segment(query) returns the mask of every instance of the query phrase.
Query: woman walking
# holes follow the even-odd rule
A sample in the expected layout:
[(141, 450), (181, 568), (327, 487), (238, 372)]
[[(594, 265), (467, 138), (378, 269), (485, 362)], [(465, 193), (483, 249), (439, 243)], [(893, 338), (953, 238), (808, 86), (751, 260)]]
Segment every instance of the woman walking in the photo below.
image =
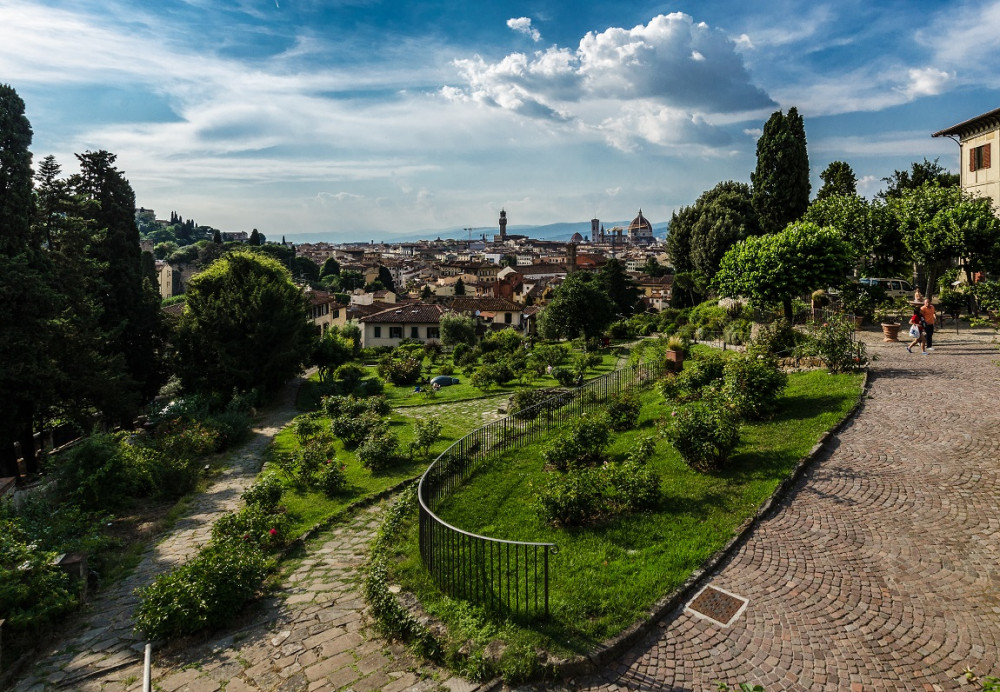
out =
[(910, 322), (909, 333), (913, 340), (906, 346), (906, 350), (912, 353), (912, 347), (919, 343), (921, 347), (921, 354), (928, 355), (925, 346), (925, 339), (922, 325), (923, 320), (920, 307), (914, 307)]

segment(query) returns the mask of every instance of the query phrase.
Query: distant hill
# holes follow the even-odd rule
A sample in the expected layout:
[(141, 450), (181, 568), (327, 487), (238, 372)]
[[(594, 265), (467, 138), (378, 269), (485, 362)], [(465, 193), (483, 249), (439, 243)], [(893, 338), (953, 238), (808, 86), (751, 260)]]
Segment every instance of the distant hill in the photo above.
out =
[[(391, 243), (421, 240), (446, 239), (468, 239), (469, 233), (461, 228), (444, 228), (440, 229), (425, 229), (406, 233), (354, 232), (284, 233), (287, 241), (295, 243), (310, 243), (323, 242), (338, 243), (371, 241)], [(581, 222), (563, 222), (536, 226), (526, 225), (507, 226), (508, 234), (521, 235), (543, 240), (569, 241), (573, 234), (579, 232), (585, 239), (590, 237), (590, 221)], [(668, 222), (653, 223), (654, 234), (660, 239), (667, 234)], [(616, 226), (628, 227), (630, 220), (602, 222), (606, 230)], [(476, 241), (484, 232), (491, 241), (492, 236), (499, 232), (497, 229), (485, 231), (480, 230), (473, 233), (472, 237)]]

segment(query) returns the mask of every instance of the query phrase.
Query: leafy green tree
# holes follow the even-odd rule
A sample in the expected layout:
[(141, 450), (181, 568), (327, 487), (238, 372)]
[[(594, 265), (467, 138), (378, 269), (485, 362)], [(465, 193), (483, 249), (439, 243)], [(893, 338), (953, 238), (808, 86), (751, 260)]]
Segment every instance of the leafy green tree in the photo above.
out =
[(340, 265), (335, 258), (331, 257), (325, 260), (321, 268), (319, 275), (321, 279), (331, 276), (336, 276), (340, 274)]
[(624, 316), (628, 316), (634, 313), (639, 297), (639, 290), (637, 285), (627, 274), (623, 263), (615, 258), (610, 258), (597, 273), (598, 282), (613, 302), (616, 313)]
[(937, 158), (932, 162), (924, 158), (922, 162), (912, 162), (910, 171), (902, 170), (895, 170), (891, 176), (882, 179), (888, 186), (879, 196), (886, 199), (900, 198), (905, 190), (912, 190), (920, 188), (927, 182), (942, 187), (953, 187), (959, 185), (959, 176), (948, 172), (939, 162)]
[(359, 272), (352, 270), (341, 271), (339, 282), (339, 286), (342, 291), (351, 291), (365, 286), (364, 276)]
[(873, 276), (894, 276), (904, 271), (911, 257), (904, 243), (900, 229), (884, 200), (877, 198), (869, 201), (856, 195), (838, 195), (834, 194), (814, 201), (802, 219), (822, 227), (829, 226), (837, 229), (853, 249), (856, 256), (856, 264), (863, 273)]
[(994, 213), (991, 199), (983, 197), (964, 197), (957, 205), (946, 211), (944, 221), (960, 239), (960, 264), (966, 275), (966, 280), (970, 285), (974, 283), (974, 275), (979, 272), (995, 273), (1000, 270), (1000, 222)]
[(420, 294), (420, 300), (427, 300), (431, 299), (434, 295), (433, 291), (427, 283), (422, 288)]
[(271, 394), (286, 381), (297, 374), (311, 353), (315, 329), (308, 319), (306, 299), (292, 281), (289, 271), (275, 260), (248, 250), (231, 251), (192, 279), (188, 287), (186, 308), (178, 325), (177, 344), (178, 373), (186, 389), (199, 392), (215, 392), (229, 395), (235, 390), (244, 392), (259, 388)]
[(291, 262), (291, 269), (293, 277), (309, 282), (318, 282), (320, 278), (320, 268), (317, 264), (307, 257), (303, 256), (295, 256)]
[(796, 108), (792, 106), (787, 114), (777, 111), (771, 115), (757, 144), (757, 166), (751, 177), (753, 189), (753, 206), (759, 217), (761, 227), (766, 234), (779, 232), (792, 222), (798, 220), (808, 207), (810, 193), (809, 166), (804, 123)]
[(179, 248), (176, 242), (172, 241), (165, 241), (156, 244), (154, 247), (154, 255), (156, 259), (165, 260), (178, 250)]
[(592, 337), (598, 336), (613, 320), (615, 305), (604, 289), (596, 274), (578, 271), (568, 275), (562, 284), (556, 290), (552, 299), (540, 316), (539, 331), (545, 339), (574, 338), (579, 336)]
[(672, 219), (668, 239), (668, 248), (675, 271), (679, 273), (697, 272), (708, 280), (714, 276), (722, 257), (729, 248), (738, 241), (761, 232), (750, 189), (746, 184), (732, 181), (724, 181), (702, 194), (692, 206), (681, 209)]
[(961, 200), (960, 190), (956, 187), (942, 187), (932, 182), (927, 182), (916, 188), (903, 189), (898, 196), (889, 198), (889, 207), (896, 220), (905, 245), (914, 261), (923, 267), (926, 284), (925, 295), (932, 296), (935, 292), (937, 277), (949, 260), (959, 255), (962, 250), (962, 238), (959, 229), (947, 220), (949, 210), (958, 205)]
[(832, 161), (820, 175), (824, 183), (817, 194), (817, 200), (821, 200), (834, 195), (852, 196), (857, 194), (857, 180), (853, 170), (849, 164), (843, 161)]
[(216, 229), (213, 234), (213, 243), (218, 245), (222, 245), (223, 243), (222, 235), (220, 230)]
[(694, 225), (699, 216), (698, 209), (693, 205), (688, 207), (684, 207), (672, 213), (666, 244), (671, 263), (676, 273), (690, 272), (695, 269), (691, 255), (691, 237)]
[(253, 228), (248, 240), (248, 244), (252, 246), (261, 246), (262, 244), (261, 237), (258, 230), (255, 228)]
[(504, 254), (501, 258), (499, 262), (499, 266), (504, 267), (509, 267), (516, 268), (517, 264), (517, 260), (516, 256), (508, 254)]
[(346, 363), (354, 356), (354, 340), (344, 336), (333, 326), (317, 339), (312, 352), (312, 363), (317, 367), (321, 382), (327, 382), (338, 367)]
[(780, 233), (748, 238), (734, 246), (724, 257), (714, 281), (716, 288), (724, 295), (730, 297), (745, 297), (763, 305), (782, 304), (786, 319), (792, 321), (792, 299), (818, 288), (841, 283), (851, 265), (852, 253), (850, 247), (833, 228), (822, 228), (810, 223), (802, 222), (790, 225)]
[(32, 138), (32, 129), (26, 116), (24, 103), (13, 88), (8, 85), (0, 85), (0, 251), (8, 256), (16, 255), (25, 249), (29, 243), (32, 196), (32, 156), (29, 149)]
[(651, 277), (656, 278), (661, 277), (668, 273), (668, 269), (660, 265), (655, 256), (649, 256), (642, 270), (643, 273)]
[(441, 343), (446, 347), (452, 348), (460, 344), (466, 344), (474, 347), (476, 340), (476, 326), (474, 318), (452, 312), (441, 314), (439, 325), (441, 337)]

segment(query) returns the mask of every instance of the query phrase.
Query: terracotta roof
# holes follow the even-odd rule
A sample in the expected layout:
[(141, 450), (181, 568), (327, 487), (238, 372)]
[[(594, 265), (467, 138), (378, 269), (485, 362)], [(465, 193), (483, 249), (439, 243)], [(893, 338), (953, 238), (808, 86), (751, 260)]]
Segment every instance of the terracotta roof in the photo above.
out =
[(166, 306), (162, 308), (162, 311), (171, 314), (176, 315), (180, 315), (183, 313), (186, 303), (184, 302), (177, 302)]
[(521, 306), (515, 302), (502, 298), (487, 298), (457, 297), (450, 303), (449, 307), (456, 312), (473, 312), (478, 311), (505, 312), (521, 311)]
[(565, 266), (550, 264), (535, 264), (518, 267), (517, 271), (523, 275), (527, 276), (535, 274), (558, 273), (566, 273), (567, 270)]
[(1000, 122), (1000, 109), (995, 109), (988, 112), (939, 131), (931, 135), (935, 137), (957, 135), (964, 138), (968, 135), (988, 130), (997, 127)]
[(372, 315), (361, 318), (361, 322), (370, 323), (438, 323), (444, 310), (442, 306), (434, 304), (415, 303), (403, 306), (395, 306)]

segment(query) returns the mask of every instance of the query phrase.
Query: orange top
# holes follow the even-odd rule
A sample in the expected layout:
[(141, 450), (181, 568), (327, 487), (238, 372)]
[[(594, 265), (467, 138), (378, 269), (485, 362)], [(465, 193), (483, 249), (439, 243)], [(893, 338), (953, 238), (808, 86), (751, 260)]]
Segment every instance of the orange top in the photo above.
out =
[(935, 309), (932, 304), (929, 306), (923, 306), (920, 308), (921, 314), (926, 324), (931, 325), (935, 324)]

